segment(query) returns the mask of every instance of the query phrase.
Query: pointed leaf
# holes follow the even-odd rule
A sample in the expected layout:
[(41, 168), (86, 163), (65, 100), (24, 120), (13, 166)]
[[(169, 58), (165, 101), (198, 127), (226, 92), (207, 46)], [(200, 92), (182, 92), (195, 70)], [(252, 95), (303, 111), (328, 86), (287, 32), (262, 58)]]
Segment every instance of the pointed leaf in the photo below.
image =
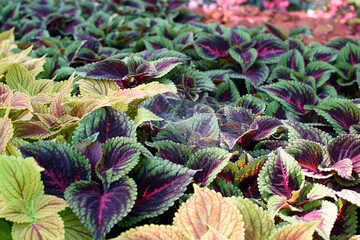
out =
[(345, 203), (347, 204), (342, 205), (339, 210), (336, 221), (330, 235), (331, 235), (331, 239), (340, 239), (349, 238), (354, 235), (355, 235), (357, 231), (356, 230), (358, 225), (357, 214), (357, 206), (349, 203)]
[(187, 165), (188, 167), (195, 170), (201, 170), (195, 174), (194, 178), (195, 182), (200, 183), (201, 186), (208, 186), (215, 178), (218, 173), (226, 166), (229, 161), (231, 154), (223, 149), (215, 148), (205, 148), (193, 153)]
[(234, 82), (230, 80), (229, 80), (219, 85), (215, 93), (215, 97), (218, 102), (223, 102), (221, 103), (228, 102), (236, 102), (240, 97), (239, 91), (238, 91)]
[(66, 208), (65, 210), (59, 213), (60, 216), (64, 222), (65, 238), (67, 240), (91, 240), (92, 236), (89, 230), (85, 228), (78, 218), (73, 212), (70, 208)]
[(257, 51), (258, 55), (257, 59), (264, 63), (277, 63), (281, 56), (282, 55), (287, 52), (287, 47), (285, 43), (273, 35), (271, 34), (262, 34), (257, 37), (253, 40), (256, 40), (256, 43), (254, 47)]
[(286, 35), (284, 31), (280, 28), (270, 23), (263, 21), (262, 22), (266, 27), (267, 31), (271, 33), (277, 37), (282, 40), (285, 40), (286, 39)]
[(290, 144), (286, 150), (286, 152), (293, 156), (298, 163), (300, 165), (305, 176), (316, 178), (327, 178), (326, 174), (322, 173), (319, 168), (320, 165), (328, 166), (331, 162), (324, 147), (324, 146), (312, 141), (303, 139), (299, 139), (294, 141)]
[(306, 75), (314, 77), (314, 78), (316, 82), (316, 86), (317, 88), (322, 86), (330, 77), (331, 73), (336, 71), (336, 69), (331, 65), (325, 62), (317, 61), (316, 61), (308, 64), (307, 63), (306, 70)]
[(219, 35), (211, 35), (207, 36), (204, 36), (197, 39), (194, 45), (197, 53), (203, 58), (206, 59), (210, 60), (225, 56), (230, 46), (229, 47), (229, 42), (223, 37)]
[(102, 155), (100, 160), (97, 164), (98, 176), (102, 181), (104, 186), (107, 186), (113, 182), (118, 180), (130, 171), (139, 161), (141, 145), (131, 138), (119, 137), (111, 138), (102, 145)]
[(99, 134), (96, 141), (103, 143), (109, 139), (115, 137), (125, 137), (136, 138), (136, 127), (133, 121), (124, 113), (116, 111), (113, 107), (103, 107), (93, 111), (89, 114), (84, 117), (80, 122), (73, 135), (72, 144), (74, 145), (83, 141), (90, 136), (96, 133), (100, 133)]
[(186, 203), (182, 204), (178, 211), (175, 215), (173, 224), (179, 228), (188, 238), (199, 239), (208, 232), (208, 225), (228, 239), (240, 240), (245, 239), (244, 234), (244, 225), (243, 218), (238, 209), (230, 201), (223, 198), (220, 194), (215, 192), (215, 191), (204, 188), (202, 189), (194, 184), (195, 192)]
[(269, 240), (285, 240), (289, 239), (306, 240), (311, 240), (313, 239), (313, 235), (317, 226), (319, 225), (320, 221), (313, 221), (311, 222), (302, 222), (284, 226), (276, 231), (270, 236)]
[(1, 180), (0, 190), (4, 203), (9, 203), (14, 200), (21, 199), (27, 201), (34, 199), (44, 194), (44, 187), (41, 181), (40, 174), (41, 169), (36, 163), (33, 158), (18, 158), (11, 156), (0, 155), (0, 182)]
[(129, 72), (127, 67), (125, 63), (119, 60), (104, 60), (102, 61), (88, 66), (86, 70), (86, 78), (96, 79), (103, 80), (120, 80), (127, 76)]
[(354, 124), (358, 124), (360, 121), (360, 110), (355, 104), (350, 101), (346, 99), (329, 99), (331, 100), (325, 101), (314, 108), (317, 113), (322, 116), (332, 125), (334, 129), (339, 135), (349, 133), (350, 126)]
[(138, 188), (138, 196), (134, 206), (128, 216), (124, 219), (123, 223), (127, 225), (132, 224), (146, 218), (158, 216), (173, 206), (175, 201), (183, 195), (187, 188), (187, 186), (191, 181), (196, 171), (191, 170), (183, 166), (174, 164), (166, 160), (158, 158), (146, 158), (141, 160), (139, 164), (134, 169), (130, 174), (134, 179)]
[(299, 51), (295, 49), (296, 50), (291, 50), (286, 53), (282, 55), (279, 61), (279, 66), (284, 66), (289, 68), (295, 71), (300, 73), (304, 73), (305, 71), (305, 66), (304, 59), (300, 52)]
[(246, 72), (254, 63), (257, 57), (257, 52), (256, 50), (252, 48), (244, 52), (240, 47), (232, 47), (231, 49), (230, 47), (229, 53), (232, 58), (239, 63), (241, 67), (243, 72)]
[(249, 34), (244, 31), (237, 29), (232, 28), (230, 34), (230, 40), (233, 45), (235, 45), (239, 46), (243, 44), (251, 41), (251, 38)]
[(328, 149), (329, 155), (333, 162), (337, 163), (338, 162), (342, 160), (348, 159), (351, 160), (353, 169), (358, 176), (360, 175), (360, 135), (348, 134), (346, 135), (339, 136), (333, 139), (328, 146)]
[(79, 84), (80, 94), (83, 96), (89, 95), (93, 95), (108, 96), (116, 91), (116, 90), (119, 91), (120, 89), (116, 82), (109, 80), (105, 80), (85, 79), (81, 79), (76, 83)]
[(45, 218), (39, 219), (34, 222), (30, 223), (14, 224), (12, 228), (12, 235), (13, 239), (21, 239), (38, 240), (47, 239), (60, 240), (64, 239), (64, 225), (62, 219), (56, 214)]
[(245, 226), (244, 225), (245, 231), (245, 239), (248, 240), (252, 239), (253, 240), (258, 240), (267, 239), (270, 235), (272, 231), (275, 227), (275, 223), (273, 219), (271, 219), (267, 212), (263, 209), (250, 200), (245, 198), (238, 197), (236, 198), (234, 197), (230, 199), (234, 205), (240, 210), (240, 212), (243, 217)]
[(252, 85), (256, 87), (258, 87), (264, 83), (267, 79), (269, 75), (269, 71), (270, 71), (266, 64), (256, 64), (256, 62), (253, 66), (248, 69), (247, 70), (246, 72), (241, 74), (237, 73), (231, 75), (231, 77), (236, 78), (244, 79), (246, 80)]
[(252, 139), (255, 140), (259, 140), (270, 137), (273, 134), (277, 132), (278, 127), (282, 125), (281, 121), (275, 118), (273, 118), (269, 116), (263, 116), (255, 118), (255, 120), (252, 124), (252, 125), (256, 125), (258, 126)]
[(336, 50), (336, 49), (324, 46), (320, 46), (315, 48), (314, 47), (313, 52), (314, 52), (312, 56), (317, 60), (320, 61), (327, 62), (331, 62), (337, 59), (338, 54), (338, 50)]
[(348, 63), (352, 66), (354, 66), (356, 64), (360, 63), (360, 46), (350, 43), (348, 43), (347, 45), (340, 50), (338, 55), (337, 62), (344, 62)]
[(181, 58), (173, 57), (165, 57), (152, 62), (152, 64), (153, 62), (157, 72), (155, 77), (154, 75), (154, 78), (159, 78), (165, 75), (178, 65), (181, 64), (183, 60)]
[(113, 226), (125, 216), (129, 213), (135, 201), (137, 191), (135, 182), (130, 177), (125, 177), (113, 183), (112, 183), (106, 191), (102, 191), (96, 186), (90, 182), (82, 180), (73, 183), (66, 189), (65, 198), (74, 212), (80, 219), (84, 226), (91, 231), (93, 235), (93, 239), (102, 239), (106, 233), (110, 231)]
[(309, 125), (305, 125), (304, 123), (291, 121), (289, 120), (282, 120), (282, 122), (289, 132), (288, 133), (289, 140), (292, 141), (299, 139), (308, 139), (306, 140), (317, 142), (325, 146), (329, 144), (329, 143), (332, 139), (331, 135), (317, 128), (313, 127)]
[(151, 146), (156, 148), (158, 150), (159, 156), (172, 162), (181, 165), (186, 166), (187, 163), (190, 158), (191, 154), (191, 153), (190, 149), (186, 146), (172, 141), (157, 141), (153, 143), (151, 143)]
[(224, 113), (226, 117), (228, 122), (234, 122), (240, 125), (241, 124), (250, 124), (253, 122), (254, 118), (253, 114), (247, 109), (243, 108), (237, 108), (227, 105), (224, 109)]
[(259, 174), (258, 182), (260, 191), (263, 198), (268, 199), (273, 195), (277, 195), (285, 197), (287, 199), (291, 199), (293, 194), (292, 192), (300, 190), (305, 181), (305, 177), (302, 172), (301, 168), (293, 157), (280, 148), (276, 154), (272, 154), (267, 161), (263, 167)]
[(38, 165), (46, 169), (41, 173), (41, 177), (44, 183), (46, 194), (54, 195), (62, 198), (65, 190), (72, 183), (79, 180), (90, 180), (90, 165), (87, 159), (79, 152), (74, 149), (69, 144), (61, 142), (53, 142), (48, 141), (44, 142), (38, 142), (30, 143), (20, 148), (22, 155), (28, 157), (34, 157)]
[(306, 36), (310, 38), (314, 37), (313, 36), (310, 31), (309, 26), (299, 26), (293, 29), (289, 32), (288, 37), (292, 37), (294, 38), (299, 37)]
[(160, 121), (164, 120), (163, 118), (159, 117), (149, 110), (145, 108), (142, 107), (138, 109), (137, 114), (134, 120), (134, 122), (137, 127), (141, 125), (142, 123), (152, 121)]
[(306, 84), (294, 81), (287, 81), (285, 82), (280, 82), (264, 86), (263, 85), (260, 89), (266, 92), (272, 97), (277, 100), (281, 103), (292, 112), (299, 115), (303, 115), (306, 114), (306, 110), (304, 108), (305, 105), (312, 105), (316, 103), (317, 99), (316, 93), (315, 93), (314, 89), (307, 85)]

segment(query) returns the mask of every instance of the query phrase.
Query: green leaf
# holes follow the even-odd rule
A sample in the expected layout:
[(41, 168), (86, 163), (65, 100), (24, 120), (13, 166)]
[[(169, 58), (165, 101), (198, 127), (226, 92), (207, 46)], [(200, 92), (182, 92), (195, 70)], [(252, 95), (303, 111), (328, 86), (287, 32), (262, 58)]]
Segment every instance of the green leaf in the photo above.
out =
[(245, 240), (258, 240), (267, 239), (270, 235), (272, 231), (275, 227), (275, 222), (268, 214), (265, 210), (261, 208), (253, 202), (251, 200), (240, 197), (234, 197), (230, 199), (234, 205), (239, 209), (244, 221), (245, 226)]
[(62, 199), (55, 196), (49, 195), (42, 195), (44, 196), (40, 196), (34, 200), (33, 208), (33, 212), (30, 214), (36, 219), (40, 219), (45, 218), (65, 209), (68, 206), (66, 201)]
[(142, 123), (150, 121), (159, 121), (164, 120), (163, 118), (159, 117), (149, 110), (145, 108), (142, 107), (138, 109), (137, 114), (134, 120), (135, 124), (137, 127), (141, 125)]
[(285, 226), (281, 228), (276, 231), (270, 236), (269, 240), (288, 240), (292, 239), (301, 240), (311, 240), (313, 239), (313, 235), (317, 226), (320, 224), (320, 221), (315, 221), (311, 222), (302, 222)]
[(8, 221), (11, 221), (17, 223), (30, 223), (34, 221), (34, 217), (27, 213), (28, 211), (27, 202), (22, 199), (18, 199), (6, 204), (0, 211), (0, 217), (4, 218)]
[(293, 29), (289, 32), (288, 37), (292, 37), (294, 38), (299, 37), (306, 36), (310, 38), (314, 37), (313, 36), (310, 31), (309, 26), (299, 26)]
[(11, 229), (10, 224), (3, 219), (0, 219), (0, 239), (5, 240), (12, 240), (11, 233)]
[(41, 179), (40, 170), (43, 169), (39, 167), (33, 158), (18, 158), (1, 155), (0, 158), (0, 191), (4, 201), (7, 203), (9, 203), (15, 200), (20, 199), (27, 201), (34, 199), (44, 194), (44, 187)]
[(59, 214), (61, 217), (64, 223), (65, 237), (66, 240), (90, 240), (92, 239), (92, 235), (90, 231), (84, 227), (80, 220), (73, 212), (70, 208), (66, 208), (66, 209), (60, 212)]

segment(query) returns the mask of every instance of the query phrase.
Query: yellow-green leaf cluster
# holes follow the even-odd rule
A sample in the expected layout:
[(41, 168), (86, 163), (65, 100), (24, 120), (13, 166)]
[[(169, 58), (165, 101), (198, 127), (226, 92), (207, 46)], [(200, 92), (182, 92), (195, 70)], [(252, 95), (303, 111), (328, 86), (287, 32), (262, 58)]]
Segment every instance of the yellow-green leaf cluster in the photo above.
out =
[(112, 240), (165, 240), (169, 239), (180, 240), (229, 240), (234, 239), (239, 240), (246, 239), (244, 240), (256, 239), (260, 240), (267, 239), (277, 240), (294, 239), (304, 240), (311, 239), (320, 221), (306, 222), (297, 222), (293, 224), (289, 224), (275, 230), (275, 223), (267, 211), (258, 206), (250, 200), (239, 197), (226, 198), (221, 196), (221, 194), (206, 188), (201, 188), (194, 184), (195, 192), (186, 202), (182, 204), (174, 218), (173, 225), (146, 225), (128, 230)]
[(39, 167), (33, 158), (28, 158), (0, 155), (0, 217), (13, 222), (12, 231), (12, 235), (13, 239), (64, 239), (64, 224), (58, 213), (67, 207), (66, 201), (57, 197), (49, 195), (44, 195), (44, 186), (42, 182), (40, 173), (43, 169)]

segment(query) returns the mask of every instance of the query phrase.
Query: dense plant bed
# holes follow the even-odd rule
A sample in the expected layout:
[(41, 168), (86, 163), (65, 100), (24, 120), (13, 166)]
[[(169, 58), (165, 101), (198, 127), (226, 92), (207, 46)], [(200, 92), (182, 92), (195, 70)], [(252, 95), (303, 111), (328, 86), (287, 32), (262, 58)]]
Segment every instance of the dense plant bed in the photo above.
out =
[[(280, 239), (347, 239), (359, 235), (358, 216), (360, 201), (360, 90), (360, 43), (350, 38), (336, 38), (322, 45), (318, 42), (302, 43), (303, 36), (313, 36), (308, 26), (298, 26), (287, 33), (270, 23), (252, 28), (237, 26), (230, 28), (217, 24), (206, 25), (195, 21), (198, 17), (192, 13), (181, 9), (186, 3), (181, 1), (136, 1), (121, 5), (110, 2), (95, 3), (72, 1), (62, 2), (41, 0), (30, 4), (17, 2), (10, 4), (2, 10), (1, 28), (8, 30), (0, 34), (0, 239)], [(41, 23), (40, 29), (30, 27), (32, 22)]]

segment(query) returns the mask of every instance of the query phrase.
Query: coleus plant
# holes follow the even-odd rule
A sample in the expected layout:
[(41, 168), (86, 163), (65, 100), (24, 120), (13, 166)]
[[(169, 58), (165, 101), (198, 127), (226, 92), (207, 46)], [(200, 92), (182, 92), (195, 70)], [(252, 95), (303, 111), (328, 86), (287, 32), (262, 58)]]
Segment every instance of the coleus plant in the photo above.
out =
[[(32, 156), (45, 170), (42, 174), (46, 193), (65, 198), (74, 212), (93, 235), (93, 239), (102, 239), (111, 228), (122, 219), (125, 224), (133, 224), (143, 219), (156, 216), (164, 212), (180, 197), (184, 194), (186, 187), (194, 177), (195, 171), (161, 158), (155, 158), (140, 144), (136, 140), (136, 127), (134, 122), (125, 114), (117, 111), (110, 107), (104, 107), (93, 111), (81, 120), (72, 137), (72, 145), (60, 142), (50, 142), (30, 143), (20, 148), (21, 153), (25, 156)], [(141, 152), (144, 157), (139, 157)]]

